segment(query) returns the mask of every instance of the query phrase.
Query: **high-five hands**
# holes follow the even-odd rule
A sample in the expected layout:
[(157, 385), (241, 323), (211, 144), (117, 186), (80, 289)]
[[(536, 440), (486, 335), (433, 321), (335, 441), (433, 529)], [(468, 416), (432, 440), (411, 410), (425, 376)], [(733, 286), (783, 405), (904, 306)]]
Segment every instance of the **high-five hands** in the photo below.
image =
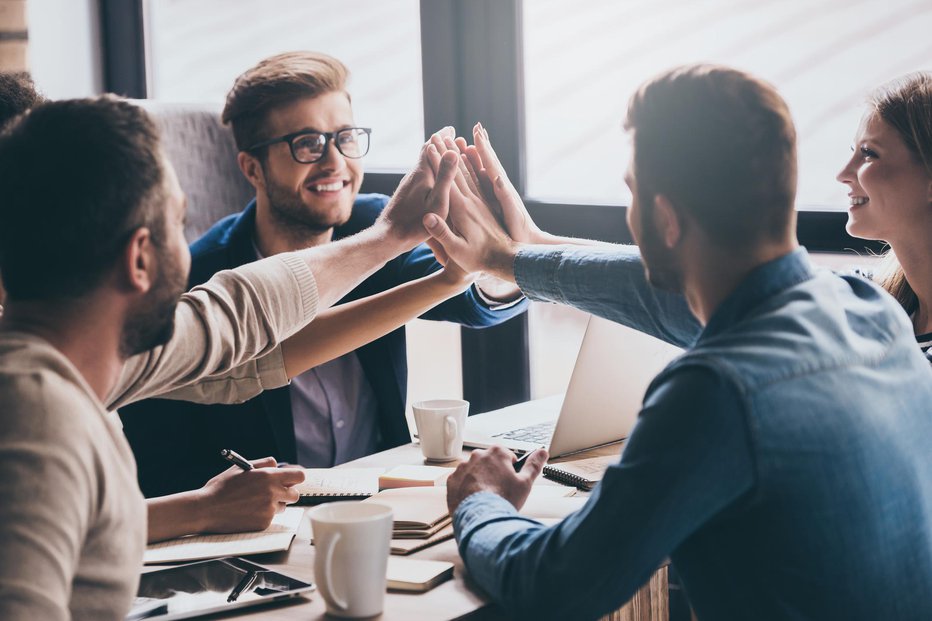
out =
[(422, 148), (417, 167), (404, 177), (388, 204), (379, 216), (375, 226), (384, 230), (387, 241), (398, 244), (401, 251), (409, 250), (427, 239), (428, 235), (423, 226), (424, 214), (432, 213), (446, 219), (449, 210), (450, 188), (460, 165), (459, 157), (454, 154), (444, 155), (428, 160), (428, 144)]
[[(428, 241), (441, 263), (450, 258), (468, 271), (485, 271), (499, 278), (514, 282), (512, 263), (518, 246), (504, 229), (498, 218), (505, 218), (498, 201), (494, 199), (489, 200), (481, 188), (484, 183), (488, 186), (488, 173), (483, 174), (482, 170), (489, 170), (484, 166), (477, 170), (475, 166), (461, 150), (468, 148), (462, 140), (457, 144), (450, 128), (445, 128), (433, 135), (426, 150), (426, 158), (433, 170), (440, 174), (442, 166), (448, 163), (451, 157), (456, 159), (456, 168), (450, 190), (447, 222), (442, 218), (438, 210), (424, 216), (423, 223), (434, 242)], [(475, 160), (481, 163), (481, 157), (477, 155)]]
[(474, 145), (466, 145), (462, 138), (458, 138), (456, 142), (466, 156), (467, 161), (472, 169), (485, 196), (490, 203), (495, 203), (507, 232), (516, 242), (535, 244), (544, 243), (546, 235), (533, 221), (517, 190), (509, 180), (507, 174), (491, 144), (488, 133), (480, 122), (473, 127)]

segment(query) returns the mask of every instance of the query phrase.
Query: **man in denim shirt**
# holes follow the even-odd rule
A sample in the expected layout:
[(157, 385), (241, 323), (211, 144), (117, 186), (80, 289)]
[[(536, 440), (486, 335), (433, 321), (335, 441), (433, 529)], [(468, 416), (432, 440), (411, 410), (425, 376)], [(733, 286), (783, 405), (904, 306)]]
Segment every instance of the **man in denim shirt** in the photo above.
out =
[[(673, 70), (644, 85), (630, 101), (626, 125), (634, 137), (634, 160), (627, 177), (634, 199), (627, 216), (653, 290), (634, 271), (638, 252), (615, 247), (529, 246), (521, 242), (564, 242), (539, 231), (510, 196), (503, 179), (493, 179), (511, 237), (506, 236), (463, 184), (452, 192), (451, 230), (441, 219), (428, 216), (424, 222), (445, 254), (471, 270), (479, 266), (498, 276), (515, 280), (529, 298), (570, 304), (691, 348), (654, 379), (646, 394), (641, 415), (618, 464), (611, 466), (583, 509), (549, 529), (517, 514), (547, 455), (540, 450), (518, 475), (511, 469), (512, 454), (500, 448), (474, 452), (448, 481), (448, 497), (461, 554), (472, 577), (507, 609), (527, 618), (592, 619), (621, 606), (667, 556), (672, 559), (700, 619), (918, 619), (932, 616), (932, 372), (916, 345), (908, 320), (894, 300), (869, 281), (814, 270), (795, 240), (795, 133), (786, 105), (772, 87), (743, 73), (719, 67), (695, 66)], [(490, 159), (481, 159), (489, 174), (496, 174)]]

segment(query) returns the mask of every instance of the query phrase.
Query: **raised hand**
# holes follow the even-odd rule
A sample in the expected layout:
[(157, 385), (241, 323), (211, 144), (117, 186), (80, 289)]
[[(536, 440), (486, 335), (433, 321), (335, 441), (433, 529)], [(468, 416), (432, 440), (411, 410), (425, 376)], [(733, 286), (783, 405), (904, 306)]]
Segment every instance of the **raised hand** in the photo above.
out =
[[(450, 258), (468, 272), (483, 271), (488, 272), (499, 278), (513, 282), (511, 267), (515, 245), (490, 209), (477, 186), (468, 180), (469, 173), (464, 163), (457, 166), (449, 191), (449, 225), (437, 214), (428, 214), (424, 219), (424, 224), (435, 240), (431, 245), (441, 262)], [(440, 170), (441, 164), (455, 157), (458, 162), (464, 162), (457, 148), (447, 136), (438, 133), (432, 138), (427, 150), (427, 159), (433, 169)], [(441, 155), (440, 149), (446, 149)]]
[(388, 240), (399, 244), (401, 251), (407, 251), (428, 238), (421, 222), (426, 213), (436, 213), (445, 218), (448, 210), (449, 191), (448, 187), (458, 169), (459, 159), (451, 155), (434, 161), (435, 167), (428, 161), (427, 148), (429, 144), (424, 145), (416, 168), (406, 175), (378, 219), (375, 226), (384, 229)]
[(465, 147), (465, 154), (467, 159), (479, 180), (479, 184), (488, 200), (496, 202), (505, 227), (510, 236), (516, 241), (524, 243), (544, 243), (546, 234), (534, 223), (516, 188), (512, 185), (491, 144), (488, 133), (478, 122), (473, 129), (474, 145)]

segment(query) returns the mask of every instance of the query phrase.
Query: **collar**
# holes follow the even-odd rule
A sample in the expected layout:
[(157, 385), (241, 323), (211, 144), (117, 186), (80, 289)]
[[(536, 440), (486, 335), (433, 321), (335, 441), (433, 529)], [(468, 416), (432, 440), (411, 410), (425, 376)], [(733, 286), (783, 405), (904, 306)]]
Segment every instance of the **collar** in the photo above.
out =
[(752, 270), (742, 282), (725, 299), (713, 315), (700, 336), (699, 341), (714, 336), (725, 331), (748, 315), (761, 303), (783, 291), (812, 278), (814, 273), (806, 248), (801, 247), (783, 256), (763, 264)]

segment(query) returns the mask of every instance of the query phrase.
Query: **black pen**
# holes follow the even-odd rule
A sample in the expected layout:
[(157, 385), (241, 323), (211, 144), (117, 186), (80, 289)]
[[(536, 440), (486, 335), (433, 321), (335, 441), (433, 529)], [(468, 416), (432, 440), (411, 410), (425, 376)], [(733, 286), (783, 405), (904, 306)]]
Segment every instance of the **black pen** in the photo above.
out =
[(228, 603), (235, 602), (243, 592), (252, 587), (259, 573), (255, 570), (249, 570), (243, 577), (235, 587), (228, 597), (227, 600)]
[(220, 451), (220, 455), (245, 471), (253, 470), (253, 465), (239, 454), (230, 449), (223, 449)]
[(525, 453), (514, 462), (513, 461), (513, 466), (516, 473), (521, 471), (522, 468), (527, 459), (532, 453), (534, 451), (526, 451)]

